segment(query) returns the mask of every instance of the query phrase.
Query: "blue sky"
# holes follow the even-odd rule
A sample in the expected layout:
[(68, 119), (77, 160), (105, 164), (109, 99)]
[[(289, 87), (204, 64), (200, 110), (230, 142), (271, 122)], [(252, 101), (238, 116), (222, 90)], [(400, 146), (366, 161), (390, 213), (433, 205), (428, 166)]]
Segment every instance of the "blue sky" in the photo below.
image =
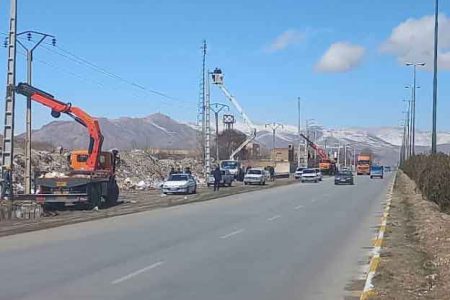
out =
[[(93, 70), (56, 53), (68, 54), (48, 45), (35, 51), (33, 84), (38, 87), (86, 109), (93, 115), (114, 118), (122, 116), (144, 116), (159, 111), (181, 121), (195, 121), (199, 89), (201, 53), (200, 47), (203, 39), (208, 41), (208, 68), (221, 67), (225, 75), (225, 84), (256, 123), (277, 122), (297, 124), (296, 99), (302, 97), (303, 118), (314, 118), (318, 123), (331, 127), (356, 127), (399, 126), (405, 104), (400, 101), (410, 95), (404, 86), (412, 80), (412, 70), (399, 64), (398, 58), (409, 46), (393, 44), (389, 50), (381, 50), (394, 29), (409, 18), (419, 19), (433, 13), (433, 1), (416, 0), (410, 1), (397, 0), (383, 1), (364, 0), (354, 1), (325, 0), (309, 1), (290, 0), (204, 1), (168, 0), (164, 1), (112, 0), (84, 1), (27, 1), (19, 0), (19, 31), (31, 29), (54, 34), (60, 47), (130, 81), (167, 94), (176, 99), (165, 99)], [(427, 131), (431, 126), (432, 72), (420, 71), (417, 78), (421, 87), (417, 99), (417, 126)], [(351, 63), (345, 70), (322, 69), (316, 65), (335, 42), (362, 50), (344, 55)], [(448, 71), (442, 70), (439, 75), (439, 130), (450, 130), (450, 119), (446, 117), (449, 107), (450, 88)], [(34, 105), (34, 128), (52, 120), (47, 109)], [(17, 96), (17, 130), (23, 130), (24, 100)], [(7, 11), (4, 0), (0, 8), (1, 32), (8, 32)], [(25, 80), (25, 57), (19, 53), (17, 82)], [(6, 49), (0, 62), (1, 80), (5, 83), (6, 63)], [(227, 102), (213, 86), (212, 101)], [(441, 0), (441, 13), (446, 14), (450, 9), (450, 3)]]

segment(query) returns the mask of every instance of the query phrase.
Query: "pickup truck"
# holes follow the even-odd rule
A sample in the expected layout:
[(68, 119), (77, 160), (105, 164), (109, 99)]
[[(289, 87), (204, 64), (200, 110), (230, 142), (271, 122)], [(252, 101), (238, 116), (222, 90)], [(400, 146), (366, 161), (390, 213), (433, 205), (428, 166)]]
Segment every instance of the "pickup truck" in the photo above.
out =
[[(220, 185), (223, 186), (227, 186), (231, 187), (234, 180), (234, 176), (235, 175), (231, 174), (230, 170), (226, 169), (221, 169), (221, 171), (222, 177)], [(215, 180), (213, 175), (209, 173), (207, 181), (207, 185), (208, 187), (214, 185)]]
[(377, 177), (383, 179), (384, 173), (383, 167), (381, 166), (371, 166), (370, 173), (370, 178), (374, 178)]

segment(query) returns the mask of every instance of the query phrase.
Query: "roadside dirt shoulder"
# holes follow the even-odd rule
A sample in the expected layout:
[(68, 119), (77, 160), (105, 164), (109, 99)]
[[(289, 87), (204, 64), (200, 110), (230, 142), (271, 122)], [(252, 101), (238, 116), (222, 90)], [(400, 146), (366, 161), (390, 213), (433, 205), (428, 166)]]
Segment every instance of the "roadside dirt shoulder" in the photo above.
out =
[(450, 299), (450, 215), (440, 212), (436, 205), (424, 199), (416, 189), (414, 182), (405, 174), (399, 171), (394, 188), (392, 203), (381, 254), (381, 260), (373, 283), (377, 295), (369, 299)]

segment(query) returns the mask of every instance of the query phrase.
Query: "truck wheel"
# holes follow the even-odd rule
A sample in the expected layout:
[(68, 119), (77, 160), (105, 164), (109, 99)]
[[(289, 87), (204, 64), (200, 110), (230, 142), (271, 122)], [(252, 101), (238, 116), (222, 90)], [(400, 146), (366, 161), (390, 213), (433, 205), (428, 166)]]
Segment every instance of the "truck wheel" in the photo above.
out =
[(101, 185), (97, 183), (90, 183), (88, 187), (88, 200), (89, 198), (88, 205), (88, 209), (92, 209), (95, 207), (99, 207), (101, 203)]
[(108, 184), (108, 189), (106, 198), (106, 202), (108, 206), (110, 206), (116, 204), (118, 200), (119, 196), (119, 188), (116, 181), (114, 180)]

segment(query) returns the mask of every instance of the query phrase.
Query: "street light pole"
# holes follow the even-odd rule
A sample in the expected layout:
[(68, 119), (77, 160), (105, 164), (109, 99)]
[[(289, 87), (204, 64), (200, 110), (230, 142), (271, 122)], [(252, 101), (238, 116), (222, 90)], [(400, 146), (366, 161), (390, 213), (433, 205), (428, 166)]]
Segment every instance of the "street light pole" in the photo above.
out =
[(416, 89), (421, 87), (417, 87), (416, 82), (416, 76), (417, 66), (424, 66), (427, 64), (423, 63), (406, 63), (407, 66), (413, 66), (413, 85), (412, 90), (413, 88), (412, 97), (412, 114), (411, 112), (412, 122), (411, 126), (412, 130), (412, 155), (415, 155), (415, 140), (416, 120)]
[[(25, 154), (25, 194), (31, 194), (31, 136), (32, 124), (31, 105), (32, 107), (31, 97), (27, 97), (26, 110), (26, 131)], [(27, 54), (27, 82), (30, 86), (32, 83), (32, 70), (33, 52), (44, 40), (48, 38), (52, 38), (52, 45), (55, 46), (56, 40), (54, 36), (52, 35), (35, 31), (25, 31), (17, 34), (18, 37), (22, 35), (27, 35), (28, 41), (31, 41), (32, 35), (37, 35), (41, 38), (35, 43), (33, 47), (29, 48), (18, 39), (17, 40), (18, 44), (26, 50)]]
[(274, 123), (269, 123), (265, 124), (265, 128), (270, 127), (272, 130), (273, 139), (272, 140), (272, 152), (275, 148), (276, 130), (281, 127), (281, 128), (285, 128), (284, 127), (281, 123), (272, 122)]
[(436, 155), (437, 149), (437, 111), (437, 77), (438, 59), (437, 54), (438, 56), (438, 27), (439, 1), (437, 0), (435, 2), (435, 19), (434, 42), (434, 66), (433, 89), (433, 102), (432, 125), (432, 148), (431, 153)]
[(403, 113), (407, 114), (406, 115), (405, 119), (406, 121), (406, 128), (405, 147), (405, 160), (409, 158), (411, 154), (411, 127), (410, 129), (411, 122), (410, 124), (411, 116), (411, 100), (402, 100), (407, 102), (407, 111)]
[(215, 116), (216, 137), (216, 161), (218, 164), (219, 160), (219, 124), (218, 117), (219, 119), (219, 114), (222, 110), (226, 108), (229, 112), (229, 106), (225, 104), (218, 103), (214, 103), (210, 105), (210, 109), (214, 112)]

